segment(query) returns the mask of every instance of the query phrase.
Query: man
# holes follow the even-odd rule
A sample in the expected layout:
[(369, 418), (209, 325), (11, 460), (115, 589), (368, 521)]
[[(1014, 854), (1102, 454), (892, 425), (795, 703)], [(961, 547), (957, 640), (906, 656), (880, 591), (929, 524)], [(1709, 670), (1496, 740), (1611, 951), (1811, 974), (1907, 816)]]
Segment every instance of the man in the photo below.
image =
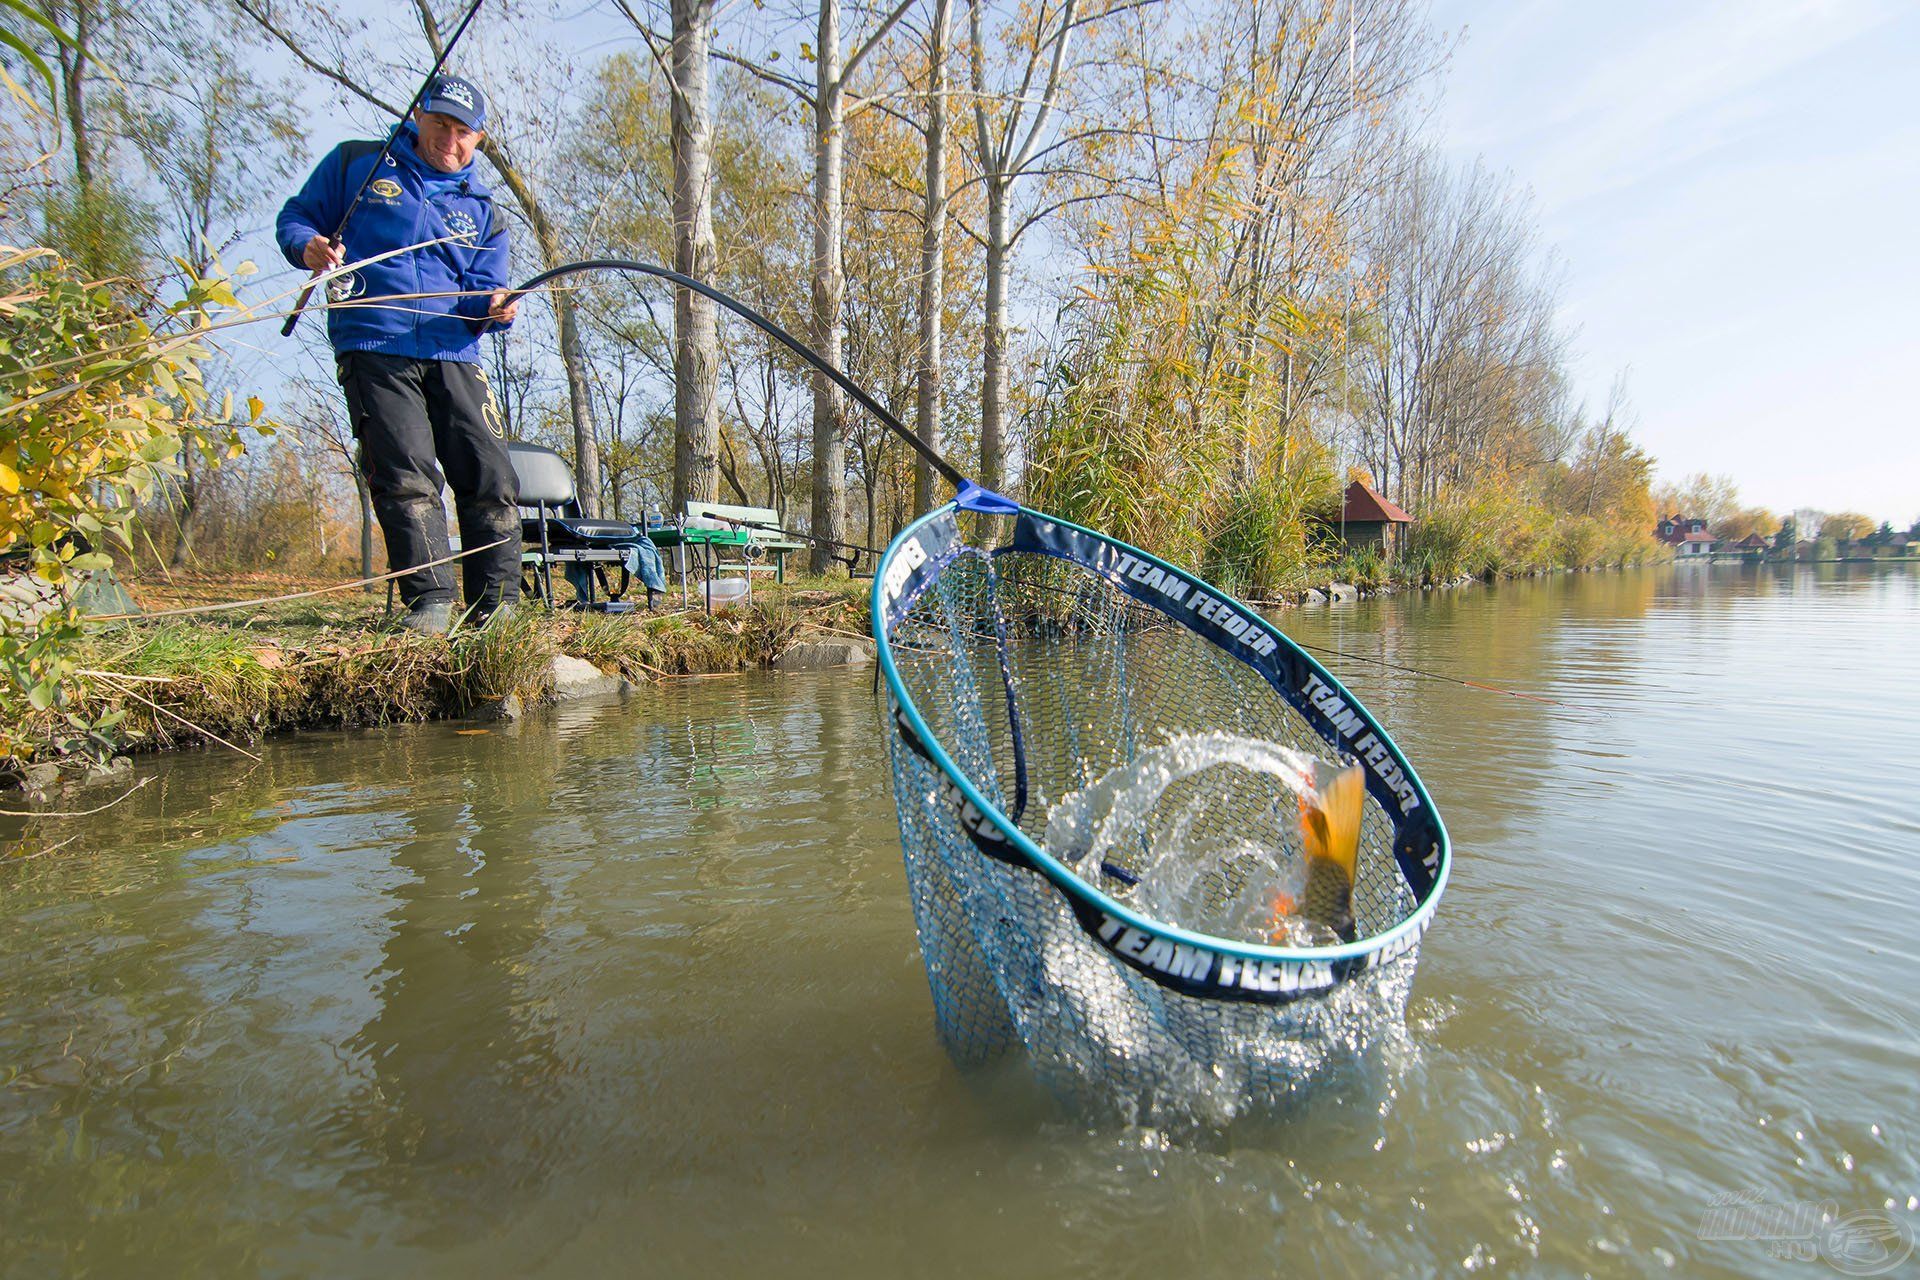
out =
[[(453, 489), (463, 549), (507, 540), (461, 561), (469, 623), (480, 625), (509, 608), (518, 595), (520, 572), (518, 489), (504, 440), (504, 421), (479, 361), (478, 337), (490, 325), (510, 326), (518, 306), (507, 301), (508, 233), (490, 193), (474, 171), (474, 154), (486, 126), (486, 102), (478, 87), (460, 76), (437, 76), (410, 121), (403, 121), (385, 159), (375, 141), (347, 142), (332, 150), (278, 215), (277, 240), (289, 262), (317, 271), (405, 249), (329, 282), (328, 330), (372, 500), (393, 570), (414, 568), (396, 581), (408, 612), (401, 625), (431, 635), (449, 630), (454, 590), (451, 564), (417, 568), (450, 555), (441, 483)], [(328, 242), (363, 183), (338, 248)]]

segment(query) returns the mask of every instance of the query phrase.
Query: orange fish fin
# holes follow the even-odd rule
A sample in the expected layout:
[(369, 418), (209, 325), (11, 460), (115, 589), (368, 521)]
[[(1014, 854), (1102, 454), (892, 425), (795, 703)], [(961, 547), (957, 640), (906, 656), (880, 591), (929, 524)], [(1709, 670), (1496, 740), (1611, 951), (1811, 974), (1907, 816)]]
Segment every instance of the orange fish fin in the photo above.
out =
[(1310, 859), (1324, 859), (1341, 868), (1350, 884), (1356, 875), (1358, 846), (1365, 799), (1364, 776), (1358, 763), (1342, 766), (1316, 765), (1316, 784), (1312, 795), (1301, 795), (1301, 824), (1306, 856)]

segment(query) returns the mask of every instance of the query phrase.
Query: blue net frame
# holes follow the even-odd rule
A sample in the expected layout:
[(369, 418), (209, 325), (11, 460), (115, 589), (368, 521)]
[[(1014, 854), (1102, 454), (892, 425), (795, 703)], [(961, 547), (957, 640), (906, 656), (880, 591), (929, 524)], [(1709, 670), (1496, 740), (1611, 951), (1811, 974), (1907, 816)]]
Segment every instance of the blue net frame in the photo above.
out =
[[(1224, 1117), (1289, 1095), (1402, 1021), (1422, 935), (1443, 891), (1451, 862), (1447, 832), (1419, 778), (1381, 726), (1333, 676), (1252, 609), (1173, 566), (1115, 540), (967, 486), (959, 498), (906, 528), (877, 566), (872, 603), (903, 852), (938, 1033), (955, 1061), (970, 1067), (1024, 1051), (1043, 1084), (1065, 1102), (1138, 1116)], [(1223, 732), (1361, 763), (1368, 787), (1353, 899), (1356, 941), (1317, 949), (1268, 946), (1215, 937), (1143, 913), (1128, 892), (1134, 876), (1124, 849), (1096, 870), (1077, 864), (1086, 851), (1046, 848), (1047, 819), (1058, 801), (1145, 752), (1187, 735)], [(1276, 798), (1244, 783), (1226, 789), (1204, 774), (1182, 783), (1181, 809), (1219, 831), (1276, 829), (1260, 820)], [(989, 549), (962, 533), (963, 520), (982, 532), (1010, 525), (1010, 537)]]

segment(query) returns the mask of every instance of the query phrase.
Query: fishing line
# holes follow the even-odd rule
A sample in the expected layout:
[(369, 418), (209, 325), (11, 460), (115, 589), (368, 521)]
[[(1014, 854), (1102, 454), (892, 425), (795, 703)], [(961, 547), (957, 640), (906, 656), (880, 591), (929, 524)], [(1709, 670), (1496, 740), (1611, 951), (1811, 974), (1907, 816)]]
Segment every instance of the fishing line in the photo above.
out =
[[(15, 371), (12, 376), (29, 376), (59, 369), (72, 364), (94, 362), (146, 349), (158, 339), (150, 354), (159, 355), (215, 332), (281, 317), (282, 312), (260, 310), (296, 292), (289, 288), (245, 309), (242, 315), (169, 336), (151, 330), (146, 337), (103, 349), (66, 356)], [(402, 254), (460, 240), (464, 237), (446, 236), (391, 250), (338, 266), (314, 278), (314, 283), (320, 283)], [(0, 407), (0, 416), (86, 386), (91, 380), (85, 378), (53, 388), (33, 398)], [(449, 296), (480, 296), (490, 291), (373, 295), (363, 299), (330, 304), (334, 307), (350, 306), (356, 301), (378, 302), (387, 300)], [(99, 376), (120, 372), (115, 369)]]
[[(1290, 635), (1301, 648), (1351, 661), (1367, 663), (1422, 677), (1554, 706), (1567, 706), (1562, 702), (1539, 695), (1515, 690), (1331, 648), (1302, 641)], [(736, 527), (773, 533), (781, 536), (864, 553), (877, 557), (883, 554), (880, 549), (865, 545), (826, 539), (764, 523), (714, 515), (709, 517)], [(851, 558), (835, 557), (845, 563), (851, 568)]]
[(1295, 644), (1304, 649), (1353, 661), (1366, 663), (1414, 675), (1517, 698), (1535, 701), (1562, 708), (1568, 704), (1540, 695), (1514, 690), (1422, 669), (1382, 659), (1354, 654), (1324, 646), (1312, 644), (1289, 635)]
[(84, 618), (84, 622), (138, 621), (242, 609), (335, 593), (394, 579), (424, 569), (433, 568), (497, 547), (514, 539), (510, 537), (502, 537), (492, 542), (420, 564), (382, 574), (309, 590), (253, 599), (138, 613), (91, 615)]

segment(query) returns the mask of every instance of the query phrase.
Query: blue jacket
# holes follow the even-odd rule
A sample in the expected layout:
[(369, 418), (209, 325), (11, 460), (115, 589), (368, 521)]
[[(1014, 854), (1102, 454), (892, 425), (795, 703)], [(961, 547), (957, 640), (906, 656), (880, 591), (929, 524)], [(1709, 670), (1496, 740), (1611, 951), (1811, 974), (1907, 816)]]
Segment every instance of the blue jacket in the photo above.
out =
[[(387, 305), (332, 307), (327, 311), (329, 337), (336, 352), (367, 351), (414, 358), (478, 362), (478, 340), (488, 307), (487, 292), (508, 286), (508, 233), (472, 163), (457, 173), (444, 173), (427, 164), (416, 152), (417, 129), (406, 121), (387, 158), (348, 219), (343, 238), (347, 262), (449, 235), (465, 238), (399, 254), (332, 281), (328, 287), (330, 303), (398, 294), (482, 291), (478, 296), (401, 299)], [(280, 212), (276, 227), (277, 240), (289, 263), (303, 268), (303, 246), (314, 236), (330, 236), (379, 154), (378, 143), (347, 141), (330, 152)]]

